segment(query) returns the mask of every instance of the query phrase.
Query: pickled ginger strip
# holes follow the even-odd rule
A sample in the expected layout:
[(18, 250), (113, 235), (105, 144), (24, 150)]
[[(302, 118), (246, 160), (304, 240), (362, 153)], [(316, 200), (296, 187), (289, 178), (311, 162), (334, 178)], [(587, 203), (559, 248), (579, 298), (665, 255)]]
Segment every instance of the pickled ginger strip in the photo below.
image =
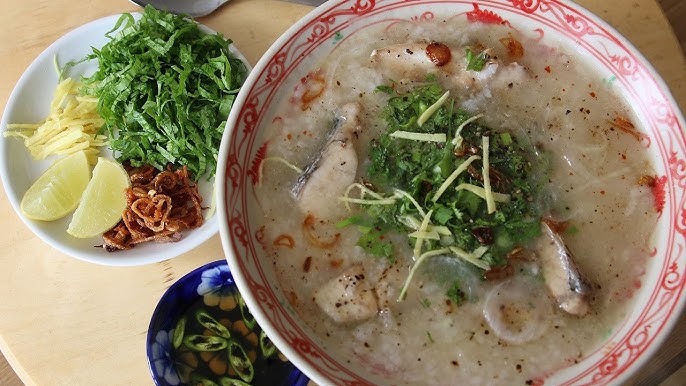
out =
[(486, 262), (480, 259), (487, 250), (489, 248), (485, 246), (478, 247), (474, 252), (470, 253), (460, 248), (455, 246), (448, 247), (452, 253), (470, 263), (481, 269), (486, 270), (490, 270), (490, 265)]
[(70, 154), (85, 149), (90, 163), (95, 163), (98, 148), (107, 144), (107, 137), (98, 133), (104, 121), (99, 115), (97, 109), (97, 98), (79, 95), (81, 84), (71, 78), (66, 78), (58, 84), (51, 102), (48, 116), (40, 122), (35, 124), (11, 124), (7, 126), (8, 131), (4, 132), (4, 137), (18, 137), (24, 139), (24, 144), (34, 159), (40, 160), (52, 155)]
[[(421, 227), (421, 221), (415, 217), (411, 215), (407, 215), (405, 216), (398, 216), (398, 221), (404, 225), (416, 231)], [(429, 224), (427, 227), (427, 232), (435, 232), (440, 235), (449, 236), (453, 235), (447, 226)]]
[(420, 116), (417, 121), (418, 126), (422, 126), (442, 105), (446, 102), (450, 94), (447, 90), (437, 101), (426, 109)]
[(428, 251), (422, 254), (417, 260), (412, 267), (405, 281), (398, 297), (396, 301), (401, 301), (405, 299), (407, 291), (414, 275), (420, 265), (428, 258), (432, 257), (446, 254), (450, 252), (450, 248), (443, 248), (439, 249)]
[(456, 148), (460, 146), (462, 141), (461, 132), (464, 128), (465, 127), (469, 124), (484, 116), (485, 115), (481, 113), (479, 114), (471, 117), (464, 121), (457, 129), (454, 137), (452, 141), (452, 143)]
[(421, 216), (424, 217), (426, 216), (426, 213), (423, 208), (415, 199), (412, 195), (405, 191), (400, 189), (394, 188), (393, 191), (396, 196), (400, 197), (404, 197), (408, 199), (415, 207), (418, 211)]
[(446, 142), (446, 134), (442, 133), (433, 134), (429, 133), (422, 133), (412, 132), (399, 130), (390, 134), (391, 137), (425, 142), (433, 142), (442, 143)]
[(363, 199), (347, 197), (339, 197), (339, 200), (346, 203), (353, 203), (363, 205), (390, 205), (396, 203), (396, 197), (391, 197), (379, 199)]
[[(430, 210), (424, 217), (421, 224), (419, 229), (417, 231), (419, 235), (426, 231), (430, 221), (433, 210)], [(413, 251), (413, 258), (419, 258), (421, 252), (421, 248), (425, 238), (419, 236), (416, 238), (415, 245)]]
[(430, 240), (440, 240), (440, 236), (436, 230), (430, 230), (422, 231), (424, 232), (418, 230), (407, 235), (412, 238), (420, 238)]
[[(349, 204), (353, 203), (361, 205), (390, 205), (395, 203), (399, 195), (395, 194), (388, 197), (384, 197), (368, 188), (362, 184), (358, 183), (353, 183), (346, 188), (344, 195), (338, 198), (341, 201), (345, 203), (347, 209), (350, 210)], [(350, 197), (350, 193), (354, 188), (358, 188), (360, 192), (359, 198)], [(367, 194), (373, 198), (371, 199), (366, 199)]]
[(267, 157), (260, 163), (258, 171), (258, 185), (262, 185), (264, 164), (268, 161), (273, 162), (278, 162), (283, 164), (297, 173), (302, 175), (303, 170), (285, 159), (281, 157)]
[(443, 183), (437, 191), (431, 201), (436, 202), (440, 197), (463, 171), (465, 171), (472, 162), (477, 159), (480, 159), (480, 157), (474, 154), (461, 164)]
[[(486, 193), (484, 188), (472, 184), (464, 183), (457, 186), (456, 189), (458, 191), (462, 190), (466, 190), (471, 192), (484, 199), (486, 199)], [(492, 198), (493, 196), (494, 201), (504, 203), (510, 203), (510, 195), (508, 194), (499, 193), (495, 192), (491, 192)]]
[(489, 163), (489, 146), (490, 142), (488, 136), (482, 136), (483, 162), (482, 171), (485, 196), (487, 207), (487, 212), (490, 214), (496, 211), (496, 206), (491, 187), (489, 171), (490, 166)]

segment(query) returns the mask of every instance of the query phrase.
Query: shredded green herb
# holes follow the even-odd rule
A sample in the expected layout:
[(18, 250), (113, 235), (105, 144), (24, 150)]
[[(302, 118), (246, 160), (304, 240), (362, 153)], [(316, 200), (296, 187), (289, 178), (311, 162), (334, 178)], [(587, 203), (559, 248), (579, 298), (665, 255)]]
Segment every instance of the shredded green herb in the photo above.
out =
[(483, 51), (479, 53), (475, 53), (468, 48), (466, 48), (466, 59), (467, 65), (466, 69), (468, 70), (481, 71), (485, 65), (488, 60), (488, 55), (486, 51)]
[(123, 14), (112, 30), (106, 34), (111, 40), (100, 49), (94, 49), (84, 60), (98, 59), (98, 71), (85, 79), (86, 91), (99, 98), (98, 110), (105, 122), (104, 126), (115, 156), (120, 162), (128, 160), (134, 166), (149, 164), (161, 170), (168, 164), (179, 166), (186, 165), (196, 181), (208, 172), (208, 179), (215, 173), (218, 150), (227, 116), (247, 71), (244, 64), (229, 51), (230, 40), (218, 34), (209, 34), (201, 30), (198, 24), (186, 18), (146, 6), (140, 20), (136, 22), (131, 14)]
[(367, 218), (360, 216), (352, 216), (337, 223), (336, 226), (342, 228), (351, 225), (355, 225), (361, 234), (361, 236), (356, 245), (361, 247), (368, 253), (375, 256), (388, 258), (391, 262), (395, 261), (393, 246), (390, 242), (384, 239), (384, 235), (389, 229), (376, 226)]
[[(540, 214), (532, 204), (540, 188), (540, 182), (533, 179), (535, 168), (544, 168), (544, 164), (527, 151), (514, 135), (506, 132), (498, 132), (482, 125), (468, 113), (456, 107), (455, 100), (448, 98), (420, 127), (416, 120), (445, 93), (438, 84), (430, 83), (405, 94), (391, 93), (383, 114), (388, 130), (370, 143), (370, 161), (367, 171), (368, 183), (384, 201), (392, 200), (392, 204), (377, 205), (372, 200), (364, 204), (365, 213), (342, 221), (338, 226), (357, 225), (362, 234), (359, 244), (374, 255), (393, 258), (393, 247), (382, 235), (392, 232), (408, 234), (408, 242), (414, 249), (416, 265), (424, 261), (420, 256), (434, 256), (433, 252), (446, 250), (456, 258), (461, 258), (483, 273), (492, 267), (505, 265), (507, 256), (516, 246), (524, 246), (540, 234)], [(458, 141), (430, 142), (392, 136), (397, 131), (445, 135)], [(466, 300), (457, 280), (449, 286), (446, 296), (459, 305)], [(487, 199), (489, 195), (496, 209), (489, 214)], [(488, 185), (484, 180), (484, 170), (488, 170)], [(409, 195), (397, 194), (402, 191)]]
[(466, 299), (466, 294), (461, 288), (460, 281), (456, 281), (448, 287), (446, 293), (446, 297), (458, 306), (462, 305)]
[(375, 92), (382, 92), (388, 94), (392, 94), (393, 90), (393, 88), (392, 86), (384, 85), (380, 85), (375, 88)]

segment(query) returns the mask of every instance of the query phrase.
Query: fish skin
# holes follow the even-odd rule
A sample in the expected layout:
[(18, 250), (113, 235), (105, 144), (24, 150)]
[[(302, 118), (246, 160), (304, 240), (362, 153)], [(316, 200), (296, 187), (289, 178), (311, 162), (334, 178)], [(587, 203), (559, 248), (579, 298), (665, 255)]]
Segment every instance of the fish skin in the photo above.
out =
[(357, 103), (348, 103), (340, 108), (335, 117), (333, 126), (323, 147), (308, 163), (303, 172), (297, 179), (291, 190), (292, 195), (303, 213), (310, 213), (321, 219), (327, 217), (335, 217), (340, 214), (338, 208), (342, 206), (338, 198), (344, 194), (346, 188), (354, 182), (357, 173), (358, 159), (355, 147), (356, 132), (360, 130), (359, 117), (361, 113), (361, 106)]
[(541, 226), (542, 235), (537, 244), (537, 255), (547, 287), (550, 293), (557, 302), (559, 307), (567, 313), (578, 316), (584, 316), (589, 312), (590, 308), (589, 300), (592, 292), (590, 283), (580, 272), (573, 256), (558, 233), (553, 230), (548, 224), (542, 221)]

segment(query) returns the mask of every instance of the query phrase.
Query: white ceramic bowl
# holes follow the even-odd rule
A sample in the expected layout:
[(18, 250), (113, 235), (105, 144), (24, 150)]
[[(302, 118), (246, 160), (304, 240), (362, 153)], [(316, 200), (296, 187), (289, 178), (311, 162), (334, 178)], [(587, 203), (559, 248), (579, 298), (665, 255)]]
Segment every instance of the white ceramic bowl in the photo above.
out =
[[(23, 222), (41, 239), (59, 251), (76, 258), (97, 264), (124, 266), (147, 264), (165, 260), (182, 254), (200, 245), (218, 232), (217, 215), (210, 215), (201, 227), (185, 233), (181, 241), (171, 244), (144, 243), (126, 251), (108, 252), (103, 248), (93, 247), (103, 243), (101, 238), (77, 239), (67, 234), (66, 230), (72, 215), (50, 222), (37, 221), (26, 218), (19, 208), (23, 194), (55, 159), (51, 157), (42, 161), (37, 161), (32, 158), (21, 140), (16, 138), (0, 138), (0, 171), (5, 190), (10, 202)], [(91, 47), (99, 48), (109, 41), (104, 34), (113, 28), (120, 15), (112, 15), (80, 26), (61, 37), (41, 53), (26, 70), (17, 83), (8, 100), (0, 125), (4, 131), (8, 123), (36, 123), (47, 116), (55, 88), (58, 82), (55, 60), (62, 65), (70, 61), (78, 60), (92, 52)], [(68, 75), (74, 78), (84, 75), (88, 76), (97, 70), (97, 61), (90, 61), (74, 67)], [(198, 185), (204, 200), (203, 205), (210, 206), (214, 192), (214, 181), (202, 180)], [(246, 59), (231, 45), (232, 52), (244, 62), (249, 71), (250, 66)], [(102, 149), (102, 156), (111, 156), (109, 149)], [(200, 26), (210, 33), (215, 33), (210, 28)], [(134, 17), (139, 18), (141, 14), (135, 13)]]
[(641, 288), (635, 293), (635, 305), (624, 321), (600, 347), (578, 363), (544, 379), (545, 384), (610, 384), (622, 382), (654, 353), (670, 330), (684, 306), (683, 290), (686, 283), (686, 225), (684, 221), (686, 146), (684, 139), (684, 119), (663, 81), (643, 56), (623, 37), (600, 19), (575, 4), (565, 1), (517, 1), (493, 0), (457, 1), (352, 0), (348, 1), (329, 1), (312, 12), (288, 30), (267, 52), (253, 70), (232, 111), (222, 144), (218, 169), (218, 210), (221, 235), (230, 268), (255, 317), (285, 354), (312, 379), (322, 384), (370, 384), (367, 374), (338, 361), (318, 344), (318, 340), (292, 309), (283, 306), (288, 303), (284, 294), (275, 289), (275, 275), (268, 258), (263, 257), (246, 209), (251, 198), (254, 172), (251, 167), (260, 143), (255, 140), (272, 105), (279, 103), (274, 98), (279, 87), (289, 87), (336, 47), (336, 37), (348, 37), (356, 31), (373, 24), (406, 21), (420, 22), (442, 13), (494, 23), (509, 23), (520, 30), (539, 33), (544, 41), (562, 44), (578, 54), (579, 59), (606, 73), (614, 74), (617, 88), (645, 129), (648, 151), (653, 156), (656, 173), (665, 178), (666, 205), (660, 217), (653, 242), (655, 249), (642, 280)]

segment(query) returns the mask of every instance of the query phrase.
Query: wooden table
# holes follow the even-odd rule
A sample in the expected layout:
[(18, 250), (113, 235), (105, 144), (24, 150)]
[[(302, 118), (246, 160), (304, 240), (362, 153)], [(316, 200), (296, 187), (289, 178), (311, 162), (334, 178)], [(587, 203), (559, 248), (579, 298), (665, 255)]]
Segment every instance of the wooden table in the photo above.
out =
[[(140, 267), (108, 267), (89, 264), (61, 254), (45, 244), (27, 229), (4, 198), (0, 203), (0, 348), (23, 382), (29, 385), (142, 385), (151, 383), (145, 356), (145, 339), (150, 316), (159, 298), (174, 280), (206, 262), (223, 258), (219, 235), (215, 236), (196, 250), (166, 262)], [(17, 80), (34, 58), (53, 41), (68, 31), (88, 21), (112, 14), (137, 10), (136, 6), (125, 1), (24, 0), (4, 3), (0, 19), (0, 112), (4, 109), (8, 97)], [(651, 61), (669, 85), (682, 107), (686, 107), (686, 66), (677, 42), (655, 0), (582, 0), (581, 4), (609, 22), (632, 41)], [(251, 63), (255, 63), (280, 34), (309, 11), (312, 7), (271, 0), (233, 0), (216, 13), (199, 21), (231, 38)], [(634, 383), (651, 384), (660, 382), (686, 363), (686, 316), (680, 322), (659, 353), (635, 379)]]

